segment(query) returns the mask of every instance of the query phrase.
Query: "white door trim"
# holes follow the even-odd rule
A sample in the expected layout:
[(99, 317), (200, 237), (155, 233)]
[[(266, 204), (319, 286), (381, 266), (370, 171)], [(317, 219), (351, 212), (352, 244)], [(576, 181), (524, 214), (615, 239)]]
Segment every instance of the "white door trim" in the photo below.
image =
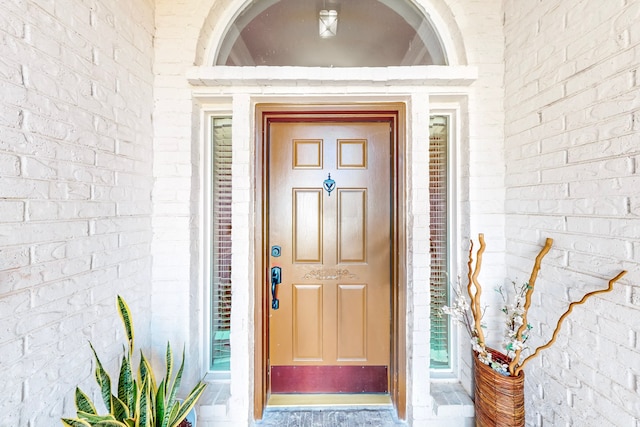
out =
[[(230, 388), (232, 396), (228, 402), (228, 414), (237, 422), (250, 425), (253, 418), (253, 376), (255, 364), (253, 342), (247, 338), (255, 334), (253, 289), (255, 277), (254, 267), (256, 259), (252, 226), (254, 222), (255, 201), (255, 106), (262, 103), (305, 104), (317, 103), (338, 104), (402, 102), (406, 104), (405, 152), (401, 161), (405, 162), (405, 201), (407, 217), (406, 230), (406, 254), (407, 308), (406, 331), (407, 360), (407, 408), (408, 420), (431, 411), (429, 372), (428, 320), (429, 316), (428, 263), (423, 251), (429, 247), (429, 212), (418, 208), (424, 205), (424, 193), (428, 194), (428, 152), (429, 128), (429, 109), (434, 100), (444, 103), (466, 101), (470, 89), (466, 87), (388, 86), (383, 83), (358, 86), (343, 86), (330, 84), (322, 86), (202, 86), (192, 89), (199, 117), (225, 106), (230, 107), (233, 119), (233, 233), (232, 242), (234, 255), (232, 268), (234, 293), (231, 334), (232, 355)], [(201, 340), (206, 349), (210, 337), (206, 333)], [(202, 274), (204, 286), (208, 288), (209, 278)], [(206, 234), (206, 224), (202, 223), (202, 235)], [(203, 193), (204, 205), (210, 196)]]

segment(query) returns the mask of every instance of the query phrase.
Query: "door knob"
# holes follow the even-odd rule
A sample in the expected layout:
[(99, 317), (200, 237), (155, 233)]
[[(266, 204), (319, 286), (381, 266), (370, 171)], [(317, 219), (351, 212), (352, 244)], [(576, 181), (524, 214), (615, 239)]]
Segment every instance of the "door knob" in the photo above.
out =
[(276, 296), (276, 286), (281, 283), (281, 267), (276, 266), (271, 268), (271, 285), (272, 305), (272, 309), (276, 310), (279, 309), (279, 301)]

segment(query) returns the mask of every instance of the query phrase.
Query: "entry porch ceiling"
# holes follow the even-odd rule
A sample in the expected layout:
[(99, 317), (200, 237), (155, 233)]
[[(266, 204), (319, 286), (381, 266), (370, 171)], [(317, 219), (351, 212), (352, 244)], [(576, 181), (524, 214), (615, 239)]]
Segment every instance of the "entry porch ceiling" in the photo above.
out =
[[(228, 30), (217, 56), (216, 65), (332, 67), (373, 67), (429, 65), (446, 65), (447, 61), (439, 39), (431, 24), (419, 10), (408, 0), (257, 0), (245, 10)], [(338, 28), (336, 37), (324, 38), (319, 37), (319, 12), (323, 9), (338, 10)]]

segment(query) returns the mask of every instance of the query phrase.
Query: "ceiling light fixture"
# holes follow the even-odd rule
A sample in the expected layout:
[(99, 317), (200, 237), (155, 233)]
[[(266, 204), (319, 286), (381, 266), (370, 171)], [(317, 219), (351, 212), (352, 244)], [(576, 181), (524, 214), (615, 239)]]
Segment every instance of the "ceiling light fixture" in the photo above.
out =
[(324, 38), (328, 38), (336, 36), (337, 32), (338, 16), (337, 10), (328, 10), (324, 9), (319, 11), (319, 33), (320, 37)]

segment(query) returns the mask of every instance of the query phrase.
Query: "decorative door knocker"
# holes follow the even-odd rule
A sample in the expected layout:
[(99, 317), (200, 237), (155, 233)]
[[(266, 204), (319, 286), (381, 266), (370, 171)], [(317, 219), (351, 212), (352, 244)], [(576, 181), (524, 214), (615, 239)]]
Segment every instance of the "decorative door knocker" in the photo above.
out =
[(329, 196), (330, 196), (331, 192), (334, 190), (336, 185), (335, 182), (331, 177), (330, 173), (329, 172), (328, 177), (325, 181), (324, 179), (323, 186), (326, 191), (327, 191)]

